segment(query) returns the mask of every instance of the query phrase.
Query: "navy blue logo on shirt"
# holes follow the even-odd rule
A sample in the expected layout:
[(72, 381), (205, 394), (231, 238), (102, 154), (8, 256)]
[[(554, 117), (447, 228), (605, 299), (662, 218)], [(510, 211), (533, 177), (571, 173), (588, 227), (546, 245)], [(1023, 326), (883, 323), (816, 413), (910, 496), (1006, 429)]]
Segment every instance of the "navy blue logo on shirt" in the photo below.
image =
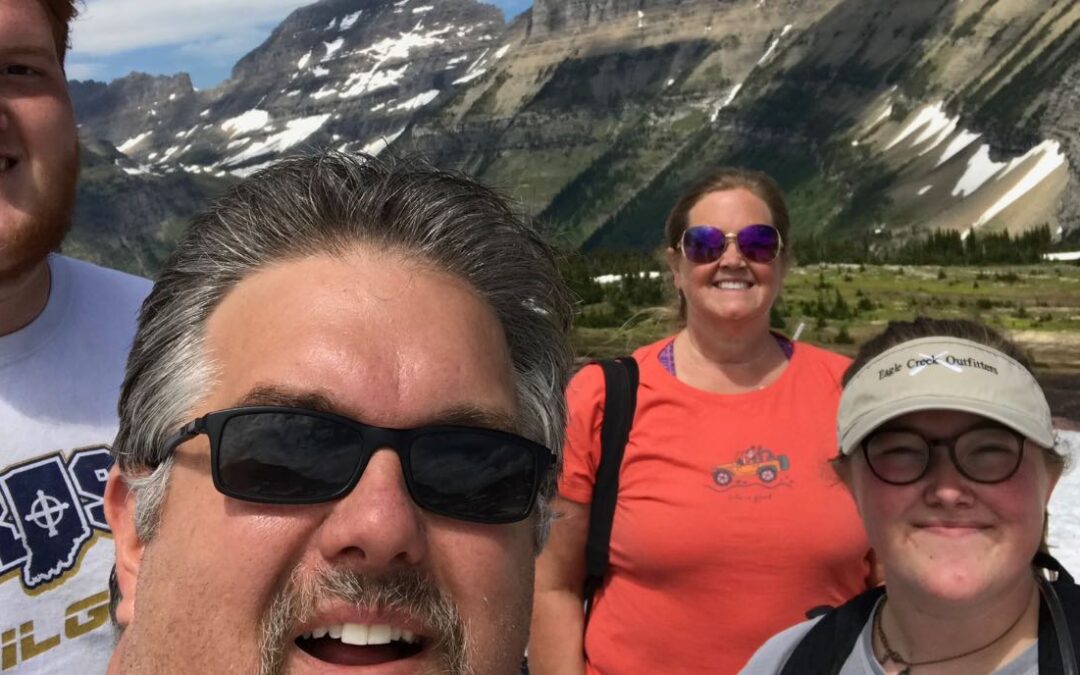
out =
[(61, 453), (55, 453), (9, 468), (0, 475), (0, 578), (18, 567), (24, 588), (32, 590), (61, 578), (78, 564), (82, 551), (96, 531), (109, 532), (104, 516), (103, 496), (112, 459), (106, 446), (95, 446), (74, 451), (66, 464)]

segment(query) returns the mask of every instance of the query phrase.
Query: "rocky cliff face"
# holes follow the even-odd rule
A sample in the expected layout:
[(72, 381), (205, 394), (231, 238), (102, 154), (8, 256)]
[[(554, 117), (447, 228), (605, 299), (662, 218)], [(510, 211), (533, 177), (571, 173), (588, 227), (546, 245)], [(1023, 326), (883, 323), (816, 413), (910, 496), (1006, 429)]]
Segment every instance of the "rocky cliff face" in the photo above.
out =
[(231, 180), (177, 170), (159, 173), (147, 173), (107, 142), (88, 141), (81, 144), (80, 155), (81, 172), (77, 195), (73, 229), (63, 244), (64, 252), (151, 278), (170, 252), (193, 212), (203, 207), (226, 187)]
[(747, 164), (771, 171), (787, 189), (799, 233), (890, 240), (927, 228), (1006, 228), (1016, 231), (1046, 223), (1063, 232), (1080, 227), (1080, 191), (1071, 188), (1080, 172), (1080, 4), (1063, 0), (688, 0), (536, 0), (533, 9), (507, 27), (496, 9), (470, 0), (323, 0), (293, 13), (265, 43), (237, 63), (229, 81), (209, 92), (194, 92), (185, 76), (162, 78), (134, 75), (110, 84), (72, 83), (84, 136), (107, 139), (131, 160), (127, 173), (240, 176), (286, 153), (312, 147), (425, 153), (442, 165), (460, 167), (516, 195), (568, 245), (652, 248), (665, 213), (683, 185), (721, 163)]
[(70, 82), (70, 90), (84, 136), (93, 139), (122, 139), (133, 129), (149, 125), (172, 128), (184, 123), (195, 109), (199, 99), (187, 74), (172, 76), (153, 76), (141, 73), (133, 73), (106, 85), (99, 82)]
[(646, 4), (657, 5), (655, 1), (651, 3), (635, 0), (536, 0), (532, 8), (530, 33), (532, 37), (539, 38), (570, 32), (594, 29), (603, 22), (615, 20), (634, 14)]

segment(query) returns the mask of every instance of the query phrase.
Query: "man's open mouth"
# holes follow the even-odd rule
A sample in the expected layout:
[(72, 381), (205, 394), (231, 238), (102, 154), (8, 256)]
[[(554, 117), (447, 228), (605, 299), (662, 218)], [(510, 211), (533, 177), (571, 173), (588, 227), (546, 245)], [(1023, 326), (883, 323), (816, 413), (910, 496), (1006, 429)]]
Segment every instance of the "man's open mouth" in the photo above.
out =
[(424, 650), (426, 638), (409, 630), (385, 624), (368, 624), (344, 623), (320, 626), (307, 633), (301, 635), (294, 641), (298, 648), (315, 658), (325, 662), (340, 665), (376, 665), (413, 657)]

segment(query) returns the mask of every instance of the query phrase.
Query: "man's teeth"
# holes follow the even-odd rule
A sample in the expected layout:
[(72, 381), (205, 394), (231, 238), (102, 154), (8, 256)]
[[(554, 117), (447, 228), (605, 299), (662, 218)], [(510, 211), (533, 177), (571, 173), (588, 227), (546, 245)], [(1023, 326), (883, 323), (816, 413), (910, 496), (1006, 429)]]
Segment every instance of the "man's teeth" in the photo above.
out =
[(371, 625), (365, 624), (345, 623), (322, 626), (301, 636), (305, 639), (316, 639), (329, 636), (334, 639), (339, 639), (342, 643), (356, 646), (379, 645), (388, 644), (394, 641), (402, 641), (412, 644), (418, 642), (418, 637), (411, 631), (384, 624), (377, 624)]
[(727, 290), (739, 290), (748, 289), (752, 285), (748, 282), (742, 281), (721, 281), (718, 285), (719, 288)]

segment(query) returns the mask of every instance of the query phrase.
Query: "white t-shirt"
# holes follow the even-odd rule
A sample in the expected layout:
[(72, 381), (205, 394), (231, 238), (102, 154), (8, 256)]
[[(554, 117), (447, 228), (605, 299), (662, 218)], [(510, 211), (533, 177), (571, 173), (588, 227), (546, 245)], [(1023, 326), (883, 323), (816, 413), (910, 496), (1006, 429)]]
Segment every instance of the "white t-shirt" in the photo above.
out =
[[(773, 675), (781, 671), (798, 645), (809, 631), (821, 617), (793, 626), (773, 636), (757, 651), (741, 671), (739, 675)], [(860, 633), (858, 640), (842, 666), (839, 675), (885, 675), (885, 671), (878, 662), (873, 652), (872, 638), (873, 616), (880, 604), (880, 599)], [(1003, 667), (996, 671), (991, 675), (1038, 675), (1038, 646), (1036, 642)]]
[(111, 459), (108, 450), (116, 433), (118, 396), (141, 302), (151, 287), (147, 280), (56, 255), (50, 257), (51, 286), (47, 307), (31, 324), (12, 334), (0, 337), (0, 673), (104, 673), (115, 640), (108, 616), (108, 577), (115, 554), (101, 503)]

